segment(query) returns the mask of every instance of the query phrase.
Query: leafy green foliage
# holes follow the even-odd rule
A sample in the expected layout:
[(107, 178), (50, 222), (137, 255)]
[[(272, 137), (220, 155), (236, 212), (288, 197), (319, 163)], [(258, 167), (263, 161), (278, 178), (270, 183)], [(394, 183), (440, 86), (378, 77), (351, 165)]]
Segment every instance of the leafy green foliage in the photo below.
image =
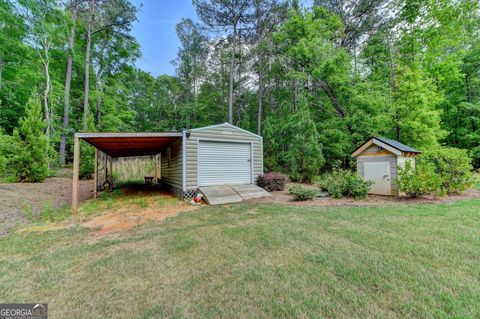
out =
[(389, 124), (392, 131), (389, 135), (393, 136), (402, 143), (422, 149), (432, 148), (438, 145), (437, 141), (445, 136), (445, 132), (440, 126), (440, 120), (441, 112), (436, 108), (441, 100), (433, 83), (429, 80), (425, 80), (419, 71), (415, 72), (406, 67), (397, 69), (397, 75), (395, 85), (395, 91), (393, 97), (393, 106), (390, 115), (390, 120)]
[(8, 160), (11, 155), (12, 147), (12, 142), (13, 144), (12, 137), (9, 135), (4, 133), (3, 129), (0, 126), (0, 177), (5, 175), (7, 172), (7, 164)]
[(333, 172), (322, 175), (317, 183), (320, 189), (327, 191), (332, 198), (352, 197), (356, 199), (363, 199), (367, 198), (370, 188), (374, 182), (365, 180), (356, 173), (349, 170), (341, 169), (334, 169)]
[(322, 152), (322, 148), (319, 142), (319, 135), (315, 124), (311, 117), (309, 110), (304, 107), (293, 116), (291, 129), (293, 137), (285, 154), (287, 164), (290, 170), (290, 175), (293, 181), (307, 182), (311, 182), (325, 162)]
[(430, 163), (426, 163), (414, 166), (411, 161), (406, 161), (405, 166), (398, 168), (398, 174), (397, 185), (399, 190), (412, 198), (416, 198), (426, 194), (433, 193), (437, 195), (443, 195), (441, 187), (442, 183), (442, 179), (435, 171), (435, 167)]
[(418, 162), (418, 166), (429, 165), (433, 165), (435, 173), (438, 174), (441, 180), (441, 193), (459, 193), (472, 186), (473, 178), (471, 159), (468, 155), (466, 150), (448, 147), (440, 147), (429, 151), (422, 154)]
[(311, 200), (316, 196), (317, 192), (315, 189), (309, 188), (306, 187), (298, 184), (295, 184), (290, 186), (288, 190), (290, 192), (289, 193), (293, 195), (295, 201), (302, 201)]
[(13, 173), (19, 181), (32, 182), (40, 182), (44, 180), (47, 175), (48, 147), (47, 140), (44, 131), (45, 125), (42, 116), (40, 100), (35, 89), (25, 108), (26, 115), (19, 120), (20, 127), (14, 131), (13, 140), (14, 144), (11, 158), (8, 164)]
[[(237, 0), (227, 1), (199, 0), (193, 2), (201, 23), (195, 23), (186, 17), (178, 24), (176, 30), (181, 44), (175, 62), (175, 74), (156, 77), (134, 66), (141, 49), (131, 31), (138, 12), (131, 0), (107, 0), (98, 2), (94, 18), (89, 84), (85, 91), (86, 28), (89, 20), (88, 5), (74, 1), (65, 6), (57, 1), (27, 0), (14, 4), (10, 1), (0, 2), (0, 70), (0, 126), (7, 141), (26, 113), (25, 107), (34, 86), (42, 96), (42, 115), (47, 125), (48, 167), (55, 162), (53, 150), (65, 145), (67, 162), (72, 160), (72, 132), (85, 130), (83, 115), (89, 120), (88, 131), (164, 131), (215, 124), (227, 121), (232, 106), (234, 124), (250, 131), (264, 132), (264, 162), (267, 170), (285, 172), (295, 181), (311, 181), (322, 170), (352, 167), (351, 152), (372, 134), (386, 136), (425, 151), (444, 145), (468, 150), (474, 167), (480, 167), (480, 78), (479, 72), (480, 42), (478, 35), (480, 24), (478, 1), (419, 1), (368, 0), (343, 2), (326, 0), (313, 1), (318, 7), (301, 9), (298, 1), (263, 0), (255, 1)], [(93, 171), (93, 151), (82, 146), (81, 177), (88, 177)], [(66, 103), (66, 62), (69, 55), (73, 58), (69, 103)], [(12, 148), (6, 151), (0, 150), (0, 171), (8, 169)], [(461, 190), (463, 186), (444, 185), (445, 192)], [(84, 112), (83, 101), (89, 91), (89, 107)], [(75, 41), (70, 45), (70, 35)]]

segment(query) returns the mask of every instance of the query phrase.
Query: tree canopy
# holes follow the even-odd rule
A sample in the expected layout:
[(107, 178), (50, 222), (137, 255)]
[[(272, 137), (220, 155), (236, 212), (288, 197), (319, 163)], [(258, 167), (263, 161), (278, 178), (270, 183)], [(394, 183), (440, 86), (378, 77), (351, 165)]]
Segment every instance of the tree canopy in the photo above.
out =
[[(440, 145), (467, 149), (475, 167), (480, 167), (480, 12), (478, 1), (429, 0), (413, 1), (409, 0), (315, 1), (313, 7), (303, 8), (298, 1), (276, 0), (194, 0), (193, 4), (201, 21), (197, 23), (186, 17), (178, 23), (176, 30), (180, 45), (174, 64), (175, 74), (156, 77), (136, 67), (135, 62), (141, 55), (141, 48), (132, 33), (132, 23), (137, 20), (138, 8), (129, 0), (26, 0), (18, 1), (2, 0), (0, 4), (0, 129), (2, 141), (10, 140), (16, 129), (21, 133), (27, 120), (33, 118), (33, 105), (39, 102), (46, 148), (56, 150), (59, 160), (46, 152), (47, 167), (68, 163), (72, 156), (72, 139), (74, 131), (166, 131), (229, 122), (264, 136), (266, 170), (283, 170), (298, 180), (310, 180), (321, 171), (352, 165), (351, 151), (371, 135), (386, 136), (425, 151)], [(0, 154), (2, 168), (11, 155)]]

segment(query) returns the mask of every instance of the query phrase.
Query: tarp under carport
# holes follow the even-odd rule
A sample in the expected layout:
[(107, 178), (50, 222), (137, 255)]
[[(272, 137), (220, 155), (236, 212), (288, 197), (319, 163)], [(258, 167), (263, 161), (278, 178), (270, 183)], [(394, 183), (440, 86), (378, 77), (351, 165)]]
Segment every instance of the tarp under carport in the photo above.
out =
[(166, 147), (178, 139), (182, 138), (182, 133), (172, 132), (167, 133), (145, 132), (142, 133), (76, 133), (74, 137), (73, 181), (72, 190), (72, 213), (76, 215), (78, 206), (78, 190), (79, 170), (80, 148), (80, 139), (95, 147), (95, 150), (94, 198), (96, 193), (98, 174), (97, 164), (98, 162), (98, 149), (111, 158), (157, 155)]

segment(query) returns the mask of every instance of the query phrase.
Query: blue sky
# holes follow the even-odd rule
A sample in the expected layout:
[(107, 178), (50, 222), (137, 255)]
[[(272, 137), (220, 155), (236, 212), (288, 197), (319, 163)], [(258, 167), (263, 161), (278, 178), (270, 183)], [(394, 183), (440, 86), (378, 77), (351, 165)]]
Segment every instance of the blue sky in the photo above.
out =
[[(170, 61), (175, 59), (178, 50), (179, 42), (176, 35), (175, 26), (183, 18), (189, 18), (195, 21), (199, 21), (191, 0), (131, 0), (137, 7), (141, 5), (140, 11), (138, 14), (138, 21), (134, 23), (133, 32), (134, 35), (140, 43), (141, 47), (142, 56), (137, 62), (137, 67), (150, 73), (154, 76), (165, 74), (174, 75), (174, 68)], [(300, 1), (307, 4), (313, 2), (312, 0)]]
[(150, 72), (154, 77), (163, 74), (174, 75), (174, 68), (170, 62), (175, 58), (177, 53), (179, 42), (176, 35), (175, 26), (183, 18), (190, 18), (195, 21), (199, 21), (194, 8), (193, 8), (191, 0), (132, 0), (136, 6), (142, 5), (138, 17), (138, 21), (134, 23), (133, 32), (134, 35), (140, 43), (141, 47), (142, 56), (137, 62), (137, 67), (143, 70)]

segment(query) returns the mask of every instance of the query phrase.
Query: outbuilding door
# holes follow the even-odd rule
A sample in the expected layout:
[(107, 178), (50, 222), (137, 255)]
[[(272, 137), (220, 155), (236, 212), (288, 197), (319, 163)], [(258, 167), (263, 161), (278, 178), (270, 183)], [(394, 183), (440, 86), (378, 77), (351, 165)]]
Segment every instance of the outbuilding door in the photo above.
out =
[(252, 166), (251, 143), (224, 142), (214, 141), (208, 141), (200, 140), (198, 152), (198, 186), (204, 186), (234, 184), (252, 184)]
[(364, 176), (365, 180), (371, 180), (376, 183), (371, 187), (370, 192), (371, 194), (386, 195), (391, 195), (390, 167), (390, 161), (382, 161), (380, 162), (364, 162)]

